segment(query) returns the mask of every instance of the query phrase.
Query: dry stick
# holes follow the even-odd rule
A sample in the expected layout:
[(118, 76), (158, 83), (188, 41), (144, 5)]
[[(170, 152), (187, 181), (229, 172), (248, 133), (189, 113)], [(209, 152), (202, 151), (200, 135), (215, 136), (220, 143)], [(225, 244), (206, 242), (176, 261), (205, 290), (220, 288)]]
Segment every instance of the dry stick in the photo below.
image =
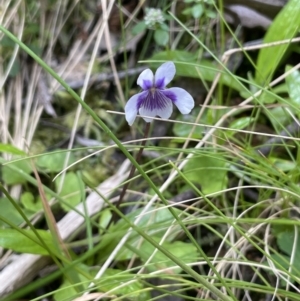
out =
[[(119, 208), (121, 203), (130, 184), (130, 180), (133, 176), (136, 169), (136, 168), (133, 164), (132, 166), (129, 175), (127, 179), (127, 183), (124, 185), (118, 201), (115, 206), (116, 209), (118, 209)], [(145, 126), (144, 139), (145, 140), (142, 140), (140, 148), (136, 156), (136, 162), (139, 163), (145, 146), (146, 144), (150, 129), (150, 124), (148, 121)], [(111, 223), (116, 222), (117, 216), (117, 214), (115, 210), (113, 213), (113, 215), (107, 227), (107, 230), (111, 224)]]
[[(19, 255), (3, 269), (0, 273), (0, 299), (24, 285), (30, 282), (38, 273), (48, 263), (50, 258), (41, 255), (29, 254), (24, 253), (24, 254)], [(60, 234), (63, 240), (67, 239), (78, 229), (85, 223), (86, 219), (85, 215), (88, 211), (88, 217), (98, 213), (103, 207), (105, 203), (102, 197), (100, 197), (98, 192), (92, 192), (87, 196), (86, 200), (87, 212), (81, 203), (76, 206), (77, 210), (68, 212), (61, 220), (56, 223)], [(124, 182), (127, 175), (127, 171), (130, 166), (130, 160), (125, 160), (114, 175), (110, 177), (100, 184), (96, 189), (98, 191), (107, 198), (111, 197), (112, 191), (111, 187), (117, 186)]]

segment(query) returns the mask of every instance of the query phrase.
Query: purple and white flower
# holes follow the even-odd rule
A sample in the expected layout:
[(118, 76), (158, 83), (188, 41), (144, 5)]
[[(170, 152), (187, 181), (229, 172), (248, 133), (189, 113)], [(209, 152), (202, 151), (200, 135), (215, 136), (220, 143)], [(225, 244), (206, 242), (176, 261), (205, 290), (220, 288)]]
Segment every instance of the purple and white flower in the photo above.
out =
[(166, 62), (159, 67), (154, 76), (152, 71), (149, 69), (144, 70), (139, 76), (136, 83), (143, 89), (143, 91), (131, 97), (128, 101), (125, 107), (125, 117), (129, 125), (131, 126), (135, 120), (138, 113), (141, 115), (146, 122), (151, 122), (153, 117), (158, 116), (163, 119), (167, 119), (171, 116), (173, 109), (173, 105), (174, 103), (182, 114), (188, 114), (194, 108), (194, 99), (188, 92), (181, 88), (176, 87), (172, 88), (166, 88), (166, 87), (174, 77), (176, 72), (175, 66), (173, 62)]

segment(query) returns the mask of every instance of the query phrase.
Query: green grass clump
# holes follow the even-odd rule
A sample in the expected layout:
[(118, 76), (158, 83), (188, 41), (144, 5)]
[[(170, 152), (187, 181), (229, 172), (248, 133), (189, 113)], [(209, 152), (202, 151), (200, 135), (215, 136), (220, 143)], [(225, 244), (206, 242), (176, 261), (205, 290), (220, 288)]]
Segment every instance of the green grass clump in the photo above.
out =
[[(300, 2), (296, 0), (290, 0), (275, 17), (266, 31), (244, 29), (229, 22), (222, 1), (149, 1), (150, 8), (141, 1), (101, 1), (101, 5), (72, 2), (52, 1), (44, 5), (31, 1), (10, 1), (8, 5), (1, 4), (2, 20), (0, 27), (1, 78), (0, 113), (1, 190), (0, 203), (0, 246), (2, 250), (0, 261), (0, 299), (55, 300), (132, 300), (162, 300), (167, 296), (181, 300), (265, 300), (298, 300), (300, 279), (299, 206), (299, 143), (300, 65), (295, 63), (299, 53)], [(182, 116), (175, 112), (168, 121), (154, 118), (148, 135), (144, 136), (144, 120), (138, 117), (131, 128), (124, 119), (124, 106), (130, 97), (139, 92), (136, 81), (144, 66), (153, 70), (165, 61), (173, 61), (177, 71), (174, 85), (186, 89), (194, 98), (196, 105), (191, 114)], [(118, 200), (124, 185), (128, 187), (120, 205)], [(260, 38), (254, 46), (247, 43), (255, 38)], [(136, 172), (127, 178), (132, 165)], [(19, 268), (11, 272), (14, 264)]]

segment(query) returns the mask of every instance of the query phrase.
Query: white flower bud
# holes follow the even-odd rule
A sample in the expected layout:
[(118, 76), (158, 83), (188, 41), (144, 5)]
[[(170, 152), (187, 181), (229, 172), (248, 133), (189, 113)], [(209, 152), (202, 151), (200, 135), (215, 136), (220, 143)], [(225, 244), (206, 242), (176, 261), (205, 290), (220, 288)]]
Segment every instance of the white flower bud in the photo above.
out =
[(165, 20), (165, 19), (161, 10), (162, 9), (148, 8), (150, 9), (146, 9), (146, 14), (144, 18), (145, 24), (149, 27), (154, 27), (158, 22), (158, 24), (162, 24)]

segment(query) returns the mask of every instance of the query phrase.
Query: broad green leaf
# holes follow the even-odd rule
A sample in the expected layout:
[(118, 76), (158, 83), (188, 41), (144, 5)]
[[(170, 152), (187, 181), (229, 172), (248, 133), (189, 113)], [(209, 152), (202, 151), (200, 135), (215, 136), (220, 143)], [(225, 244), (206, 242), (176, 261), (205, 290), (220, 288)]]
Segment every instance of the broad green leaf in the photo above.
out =
[(14, 61), (10, 70), (9, 75), (10, 77), (14, 77), (18, 74), (19, 74), (21, 67), (21, 65), (18, 59), (14, 60)]
[[(40, 244), (42, 244), (36, 236), (32, 230), (23, 230), (30, 238), (26, 236), (19, 231), (14, 229), (9, 229), (0, 229), (0, 246), (7, 249), (10, 249), (17, 252), (23, 253), (27, 253), (45, 255), (49, 255), (48, 251)], [(43, 230), (36, 230), (44, 242), (46, 246), (52, 250), (55, 250), (50, 232)]]
[(192, 14), (195, 19), (197, 19), (201, 17), (203, 13), (204, 9), (203, 10), (203, 5), (201, 3), (194, 5), (192, 8)]
[(296, 168), (297, 168), (297, 163), (290, 160), (282, 159), (274, 157), (267, 158), (272, 164), (277, 169), (284, 172), (290, 171)]
[[(162, 207), (153, 207), (149, 208), (149, 212), (143, 215), (141, 220), (139, 224), (140, 229), (146, 233), (151, 236), (155, 236), (161, 239), (165, 233), (165, 229), (169, 227), (173, 223), (174, 219), (168, 208)], [(103, 235), (100, 242), (101, 246), (100, 252), (101, 254), (101, 261), (105, 260), (110, 253), (115, 247), (117, 245), (128, 229), (129, 227), (128, 223), (124, 220), (120, 219), (116, 225), (111, 226), (110, 233), (104, 234)], [(134, 248), (138, 248), (140, 242), (141, 236), (134, 231), (127, 242)], [(120, 252), (118, 258), (124, 260), (131, 259), (134, 254), (134, 252), (126, 247), (123, 247)], [(141, 208), (128, 214), (127, 218), (133, 223), (138, 215), (139, 215), (143, 209)], [(167, 242), (171, 242), (175, 238), (176, 234), (176, 226), (172, 229), (174, 230), (167, 238)], [(182, 216), (183, 212), (181, 210), (174, 208), (175, 211), (178, 216)], [(181, 229), (178, 225), (178, 231)]]
[[(290, 0), (286, 5), (276, 17), (269, 28), (264, 38), (264, 43), (269, 43), (283, 40), (288, 39), (292, 39), (297, 33), (299, 29), (300, 23), (300, 0)], [(261, 84), (266, 85), (270, 82), (272, 74), (279, 64), (284, 54), (289, 46), (288, 42), (287, 44), (282, 45), (264, 48), (261, 49), (258, 56), (256, 74), (255, 78), (257, 83)]]
[[(98, 280), (94, 281), (97, 291), (104, 293), (119, 286), (123, 283), (134, 279), (135, 275), (128, 272), (116, 269), (112, 269), (108, 268), (105, 272), (103, 276)], [(121, 296), (126, 295), (127, 300), (150, 300), (150, 295), (148, 291), (143, 290), (143, 286), (141, 282), (135, 281), (127, 285), (119, 288), (114, 291), (113, 295), (117, 295)], [(59, 289), (54, 295), (54, 301), (70, 301), (77, 297), (82, 295), (82, 292), (77, 292), (74, 283), (72, 286), (69, 281), (65, 279)], [(78, 273), (78, 275), (84, 288), (87, 288), (92, 281), (97, 272), (96, 270), (92, 270), (85, 266), (81, 265), (81, 268), (86, 270), (86, 273), (91, 276), (88, 278)]]
[[(172, 224), (174, 225), (174, 217), (166, 207), (154, 208), (144, 215), (139, 225), (142, 230), (153, 238), (154, 237), (156, 241), (160, 241), (164, 234), (166, 229)], [(133, 233), (125, 246), (121, 249), (116, 258), (116, 259), (121, 261), (125, 260), (129, 260), (134, 256), (142, 260), (146, 261), (155, 249), (155, 247), (150, 243), (145, 240), (141, 240), (141, 236), (134, 232)], [(180, 242), (172, 242), (180, 230), (180, 226), (176, 227), (173, 226), (173, 230), (167, 238), (163, 245), (168, 250), (185, 262), (191, 262), (196, 260), (197, 254), (196, 250), (192, 244)], [(151, 263), (157, 263), (156, 270), (159, 265), (161, 267), (174, 266), (173, 262), (160, 252), (159, 251)], [(129, 214), (128, 218), (133, 222), (142, 209), (139, 209)], [(129, 225), (124, 221), (122, 220), (114, 227), (119, 230), (120, 228)], [(109, 248), (109, 251), (112, 248), (110, 240), (109, 245), (103, 246), (105, 254)], [(182, 217), (182, 211), (178, 209), (175, 209), (176, 214)], [(118, 243), (120, 238), (118, 238), (114, 243), (114, 245)], [(180, 272), (179, 267), (176, 272)], [(105, 234), (102, 238), (105, 239)], [(104, 256), (102, 252), (101, 257)], [(148, 267), (151, 268), (152, 264)], [(113, 231), (112, 227), (111, 231)]]
[[(174, 218), (169, 209), (163, 206), (159, 207), (158, 206), (154, 207), (151, 207), (147, 213), (143, 214), (138, 226), (150, 235), (152, 235), (159, 230), (163, 233), (165, 232), (160, 230), (162, 229), (161, 228), (168, 226), (174, 221)], [(137, 215), (138, 217), (143, 209), (143, 207), (132, 212), (127, 216), (129, 220), (133, 223), (136, 219)], [(183, 212), (182, 210), (175, 208), (174, 207), (174, 212), (178, 215), (182, 214)], [(127, 222), (120, 220), (120, 224), (118, 222), (117, 226), (119, 226), (125, 222), (127, 226)], [(174, 238), (171, 234), (168, 238)]]
[[(197, 260), (197, 249), (193, 244), (179, 241), (177, 241), (170, 243), (165, 241), (161, 246), (166, 249), (185, 263), (189, 263), (193, 262)], [(151, 261), (147, 269), (151, 271), (155, 271), (156, 270), (174, 266), (174, 262), (165, 255), (158, 250), (155, 255)], [(146, 241), (144, 241), (140, 249), (142, 255), (142, 259), (145, 263), (153, 253), (155, 249), (153, 245)], [(179, 273), (183, 270), (179, 267), (171, 271), (174, 273)], [(158, 242), (159, 242), (159, 238), (153, 238)]]
[(189, 160), (184, 169), (184, 174), (187, 178), (187, 179), (200, 186), (201, 190), (204, 194), (208, 194), (217, 192), (226, 188), (227, 182), (227, 175), (226, 162), (220, 155), (216, 154), (212, 154), (211, 156), (203, 155), (195, 156), (190, 159)]
[[(37, 212), (43, 209), (43, 206), (42, 201), (40, 195), (38, 195), (35, 199), (31, 192), (24, 192), (21, 196), (21, 202), (25, 208), (32, 212)], [(46, 194), (46, 199), (49, 201), (51, 199), (51, 195), (47, 193)]]
[(81, 202), (81, 193), (80, 188), (84, 184), (79, 182), (82, 181), (76, 174), (72, 172), (68, 172), (63, 179), (63, 177), (59, 177), (55, 182), (57, 192), (60, 188), (60, 186), (61, 180), (65, 180), (63, 182), (62, 188), (60, 191), (59, 195), (64, 198), (64, 203), (61, 203), (62, 208), (66, 211), (69, 211)]
[(166, 31), (167, 32), (171, 29), (169, 27), (166, 23), (163, 23), (159, 24), (160, 29)]
[[(64, 167), (65, 161), (67, 156), (67, 152), (59, 152), (55, 152), (46, 154), (42, 156), (37, 159), (37, 165), (41, 170), (49, 172), (57, 172), (61, 171)], [(72, 153), (70, 153), (68, 164), (75, 162), (75, 161), (74, 157)]]
[(192, 8), (190, 7), (187, 8), (182, 11), (183, 16), (184, 15), (188, 15), (192, 14)]
[[(193, 127), (193, 125), (189, 124), (179, 123), (175, 123), (173, 127), (173, 131), (176, 136), (179, 137), (188, 137)], [(177, 119), (177, 120), (185, 122), (193, 123), (196, 119), (199, 112), (199, 108), (195, 108), (190, 114), (184, 115), (180, 114)], [(197, 126), (192, 136), (192, 138), (201, 138), (205, 132), (205, 128), (201, 127)], [(200, 123), (204, 123), (207, 124), (207, 120), (206, 120), (201, 119)]]
[[(294, 104), (298, 109), (300, 105), (300, 72), (297, 70), (296, 70), (288, 76), (286, 77), (286, 81), (288, 88), (289, 95), (293, 104)], [(289, 66), (288, 65), (285, 71), (287, 72), (292, 68)], [(298, 112), (297, 112), (298, 114), (300, 113)]]
[[(24, 222), (24, 220), (22, 216), (20, 215), (16, 209), (12, 204), (7, 198), (0, 198), (0, 227), (8, 227), (8, 225), (1, 220), (1, 215), (7, 219), (13, 224), (18, 225)], [(29, 215), (28, 212), (25, 211), (24, 213)]]
[(84, 264), (80, 264), (78, 265), (81, 270), (85, 272), (85, 275), (81, 274), (78, 273), (78, 278), (80, 282), (81, 283), (73, 283), (71, 284), (69, 280), (65, 279), (63, 281), (61, 285), (54, 295), (54, 300), (57, 301), (66, 301), (70, 300), (70, 301), (79, 296), (83, 294), (77, 291), (81, 285), (85, 289), (87, 288), (92, 279), (95, 275), (95, 273), (90, 273), (90, 269), (85, 265)]
[(284, 106), (276, 106), (278, 107), (271, 108), (269, 109), (270, 115), (270, 120), (274, 127), (275, 128), (277, 128), (279, 125), (280, 130), (282, 127), (282, 125), (287, 125), (291, 123), (292, 122), (292, 118)]
[(213, 19), (217, 17), (218, 15), (215, 11), (211, 10), (206, 10), (205, 13), (205, 15), (209, 18)]
[(16, 155), (25, 155), (27, 154), (23, 151), (15, 147), (10, 144), (6, 144), (0, 143), (0, 154), (1, 152), (8, 153)]
[(137, 35), (145, 30), (146, 30), (147, 27), (144, 21), (140, 21), (142, 22), (138, 22), (132, 29), (132, 31), (133, 35)]
[[(251, 124), (254, 120), (254, 118), (250, 117), (242, 117), (235, 120), (230, 124), (229, 128), (234, 129), (241, 130), (245, 128)], [(234, 133), (233, 131), (232, 133)]]
[[(272, 263), (273, 263), (278, 270), (282, 270), (286, 272), (290, 270), (292, 275), (299, 278), (300, 276), (300, 262), (294, 262), (292, 266), (291, 267), (290, 261), (290, 257), (284, 255), (278, 254), (271, 254)], [(286, 282), (283, 277), (279, 280), (281, 281), (281, 285), (284, 286), (286, 285)], [(292, 278), (291, 277), (291, 281), (294, 282)], [(273, 274), (270, 270), (269, 273)]]
[[(20, 197), (21, 202), (25, 208), (35, 212), (36, 211), (37, 211), (35, 206), (36, 204), (34, 202), (34, 197), (32, 193), (30, 192), (24, 192), (23, 194), (22, 192), (21, 199)], [(39, 209), (42, 209), (42, 205), (41, 208)]]
[[(10, 163), (2, 167), (2, 174), (3, 180), (7, 185), (22, 184), (26, 183), (26, 178), (23, 174), (27, 175), (32, 172), (30, 171), (32, 170), (30, 165), (28, 161), (18, 161), (16, 162)], [(17, 172), (11, 168), (12, 167), (16, 168), (19, 171)]]
[[(277, 237), (277, 242), (278, 246), (280, 249), (281, 250), (288, 255), (291, 255), (293, 250), (293, 247), (295, 239), (295, 234), (293, 230), (288, 230), (290, 231), (285, 231), (278, 234)], [(300, 241), (298, 238), (296, 241), (296, 246), (295, 261), (300, 263)]]
[[(173, 242), (169, 242), (165, 241), (162, 245), (162, 247), (169, 251), (175, 256), (181, 259), (184, 263), (189, 263), (197, 260), (197, 251), (196, 247), (192, 244), (178, 241)], [(132, 258), (133, 254), (138, 258), (146, 262), (153, 252), (154, 252), (155, 248), (151, 243), (145, 240), (141, 242), (140, 237), (133, 245), (130, 241), (131, 248), (136, 248), (136, 252), (126, 251), (124, 246), (119, 253), (116, 258), (121, 261), (126, 260)], [(147, 268), (152, 271), (169, 267), (174, 266), (174, 262), (165, 255), (158, 250), (151, 262)], [(177, 267), (173, 272), (179, 273), (181, 272), (181, 268)], [(161, 237), (152, 236), (152, 238), (159, 242)]]
[[(107, 269), (104, 274), (99, 281), (96, 282), (96, 287), (101, 291), (106, 292), (121, 285), (122, 283), (127, 282), (131, 280), (136, 279), (136, 275), (130, 273), (126, 271), (115, 269)], [(144, 300), (150, 300), (149, 292), (143, 290), (143, 286), (142, 282), (135, 281), (127, 285), (119, 288), (114, 291), (114, 294), (119, 295), (126, 295), (129, 300), (137, 300), (135, 301)]]
[[(107, 209), (101, 210), (101, 214), (99, 220), (99, 227), (101, 230), (103, 229), (107, 229), (107, 227), (109, 224), (112, 217), (112, 212), (109, 208), (105, 208)], [(104, 230), (105, 233), (106, 230)]]
[[(167, 51), (158, 53), (151, 57), (152, 61), (156, 60), (165, 61), (174, 61), (176, 68), (176, 74), (180, 76), (189, 77), (200, 79), (211, 82), (214, 80), (216, 75), (219, 71), (218, 66), (210, 61), (206, 60), (202, 60), (198, 63), (196, 54), (191, 53), (186, 51)], [(224, 71), (221, 76), (220, 81), (223, 84), (236, 90), (241, 92), (246, 89), (236, 80)], [(157, 66), (157, 64), (154, 65)]]
[(168, 44), (169, 38), (169, 33), (166, 31), (161, 29), (157, 29), (156, 31), (155, 29), (154, 38), (155, 40), (158, 45), (165, 46)]
[[(291, 259), (291, 255), (293, 251), (295, 239), (295, 234), (293, 230), (291, 228), (291, 230), (280, 232), (277, 236), (277, 244), (280, 250), (286, 254), (287, 256), (278, 255), (274, 254), (272, 256), (279, 264), (288, 270), (289, 268), (290, 263)], [(293, 255), (294, 257), (292, 265), (292, 274), (296, 276), (296, 277), (300, 277), (300, 242), (298, 238), (296, 241), (295, 252)]]
[[(284, 95), (286, 94), (288, 90), (287, 85), (286, 83), (283, 83), (267, 90), (264, 90), (259, 96), (255, 97), (255, 101), (256, 99), (259, 104), (261, 103), (264, 104), (272, 104), (278, 101), (281, 101), (280, 95)], [(251, 94), (249, 90), (242, 93), (241, 92), (241, 96), (246, 99), (246, 98), (251, 97), (259, 90), (260, 90), (257, 84), (253, 84), (250, 86)], [(251, 80), (251, 83), (253, 83), (253, 80)]]

